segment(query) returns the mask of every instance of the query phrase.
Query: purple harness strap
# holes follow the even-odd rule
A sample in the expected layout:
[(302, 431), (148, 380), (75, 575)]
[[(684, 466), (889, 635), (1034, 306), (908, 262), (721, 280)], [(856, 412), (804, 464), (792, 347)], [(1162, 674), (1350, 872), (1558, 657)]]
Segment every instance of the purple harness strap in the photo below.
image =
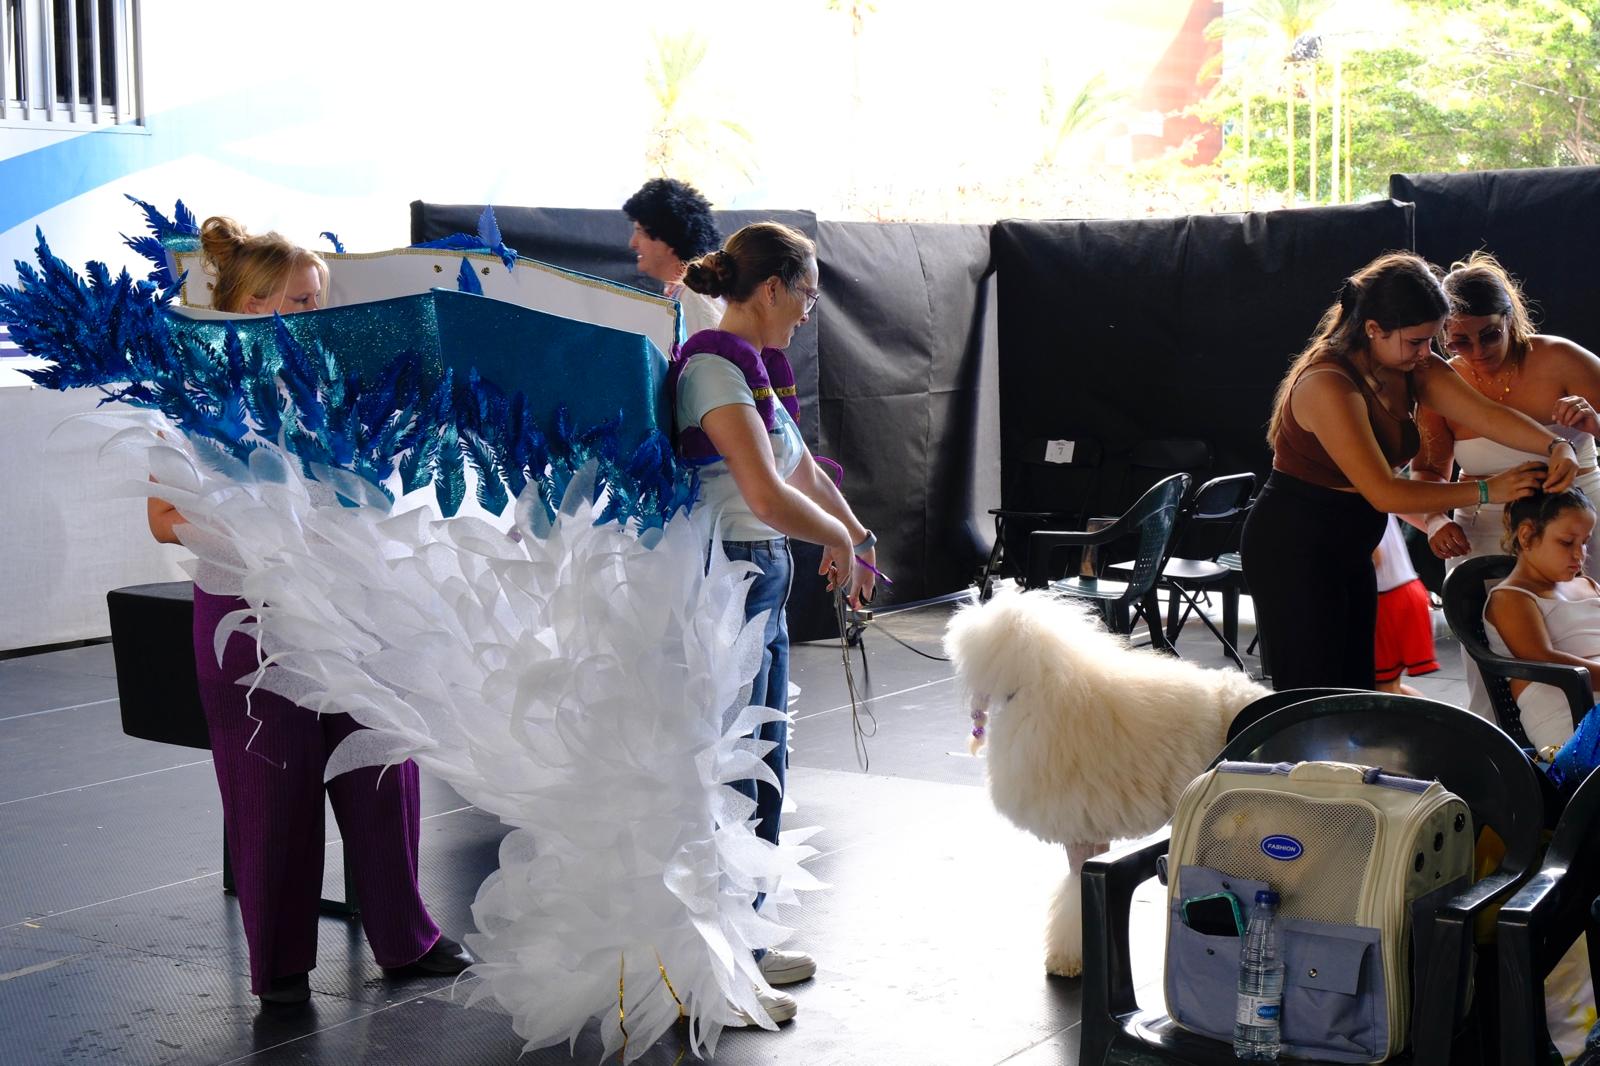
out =
[[(759, 351), (737, 335), (719, 330), (702, 330), (693, 335), (681, 346), (669, 369), (666, 381), (669, 402), (676, 413), (678, 382), (684, 367), (693, 355), (705, 353), (715, 354), (732, 362), (739, 368), (751, 390), (762, 422), (769, 433), (775, 429), (775, 398), (797, 422), (799, 413), (793, 370), (782, 350), (770, 348)], [(676, 450), (680, 458), (693, 465), (706, 465), (721, 458), (708, 436), (698, 427), (679, 427), (675, 427)]]

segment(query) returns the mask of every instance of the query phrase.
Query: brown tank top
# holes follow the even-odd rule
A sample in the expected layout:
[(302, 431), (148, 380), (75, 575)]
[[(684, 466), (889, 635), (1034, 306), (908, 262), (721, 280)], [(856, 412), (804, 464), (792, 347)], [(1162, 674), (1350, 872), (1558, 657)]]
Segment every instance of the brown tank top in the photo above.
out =
[[(1344, 489), (1353, 487), (1349, 480), (1327, 453), (1315, 434), (1301, 427), (1293, 416), (1291, 404), (1286, 400), (1273, 446), (1274, 454), (1273, 468), (1310, 483), (1329, 488)], [(1420, 449), (1420, 434), (1412, 413), (1403, 418), (1394, 416), (1372, 392), (1362, 377), (1338, 363), (1320, 362), (1304, 368), (1301, 375), (1314, 368), (1330, 366), (1353, 383), (1361, 393), (1366, 405), (1370, 424), (1380, 449), (1390, 466), (1397, 468), (1412, 460)], [(1412, 375), (1408, 372), (1405, 376), (1408, 412), (1415, 411), (1415, 393)], [(1290, 396), (1299, 382), (1297, 377), (1290, 390)]]

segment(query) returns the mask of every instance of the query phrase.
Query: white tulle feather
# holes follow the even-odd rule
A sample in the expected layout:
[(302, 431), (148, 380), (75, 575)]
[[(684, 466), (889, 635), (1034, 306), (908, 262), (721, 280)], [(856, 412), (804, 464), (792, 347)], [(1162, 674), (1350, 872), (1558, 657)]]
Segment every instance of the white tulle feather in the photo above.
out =
[(509, 529), (472, 515), (442, 521), (429, 511), (394, 511), (372, 487), (343, 471), (317, 470), (318, 482), (302, 478), (297, 462), (269, 445), (253, 451), (246, 465), (140, 415), (111, 441), (116, 448), (147, 447), (157, 495), (174, 503), (188, 520), (179, 537), (199, 556), (195, 581), (209, 592), (246, 597), (252, 608), (231, 614), (218, 632), (217, 651), (234, 630), (256, 636), (272, 669), (240, 680), (289, 697), (310, 711), (343, 711), (371, 729), (348, 736), (329, 759), (327, 774), (411, 758), (513, 827), (473, 906), (479, 996), (492, 995), (507, 1011), (529, 1050), (571, 1040), (597, 1019), (606, 1055), (635, 1059), (684, 1014), (693, 1049), (713, 1053), (720, 1030), (742, 1012), (770, 1026), (754, 995), (763, 982), (751, 951), (782, 942), (791, 931), (752, 910), (757, 891), (782, 904), (821, 884), (800, 866), (815, 853), (800, 830), (773, 847), (752, 831), (753, 804), (726, 783), (752, 777), (777, 783), (760, 758), (772, 747), (745, 734), (785, 713), (747, 705), (766, 615), (745, 623), (744, 600), (753, 566), (705, 550), (711, 529), (704, 520), (681, 517), (643, 538), (613, 523), (597, 525), (592, 474), (575, 478), (552, 522), (529, 490), (516, 503)]

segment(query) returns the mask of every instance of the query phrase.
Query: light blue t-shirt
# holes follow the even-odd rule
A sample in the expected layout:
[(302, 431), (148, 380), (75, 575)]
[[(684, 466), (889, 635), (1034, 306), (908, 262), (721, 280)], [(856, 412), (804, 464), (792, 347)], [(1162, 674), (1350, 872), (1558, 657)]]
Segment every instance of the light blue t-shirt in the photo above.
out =
[[(733, 403), (756, 407), (755, 399), (742, 371), (732, 361), (712, 353), (698, 353), (688, 358), (678, 380), (675, 419), (680, 429), (699, 427), (701, 418), (710, 411)], [(720, 459), (699, 467), (702, 489), (699, 506), (721, 516), (721, 535), (724, 540), (745, 541), (773, 539), (784, 535), (756, 519), (744, 500), (725, 462)], [(769, 434), (778, 476), (786, 481), (798, 467), (806, 449), (798, 428), (785, 408), (775, 401), (774, 428)]]

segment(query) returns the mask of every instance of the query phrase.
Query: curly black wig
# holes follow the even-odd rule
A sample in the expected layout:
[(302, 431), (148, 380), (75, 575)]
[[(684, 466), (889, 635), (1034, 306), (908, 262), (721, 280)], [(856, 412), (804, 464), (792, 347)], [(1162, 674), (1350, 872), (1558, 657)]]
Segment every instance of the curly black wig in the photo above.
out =
[(629, 218), (640, 225), (648, 235), (669, 245), (680, 260), (687, 262), (720, 247), (722, 239), (712, 215), (710, 203), (693, 187), (676, 179), (658, 178), (649, 180), (625, 202), (622, 209)]

